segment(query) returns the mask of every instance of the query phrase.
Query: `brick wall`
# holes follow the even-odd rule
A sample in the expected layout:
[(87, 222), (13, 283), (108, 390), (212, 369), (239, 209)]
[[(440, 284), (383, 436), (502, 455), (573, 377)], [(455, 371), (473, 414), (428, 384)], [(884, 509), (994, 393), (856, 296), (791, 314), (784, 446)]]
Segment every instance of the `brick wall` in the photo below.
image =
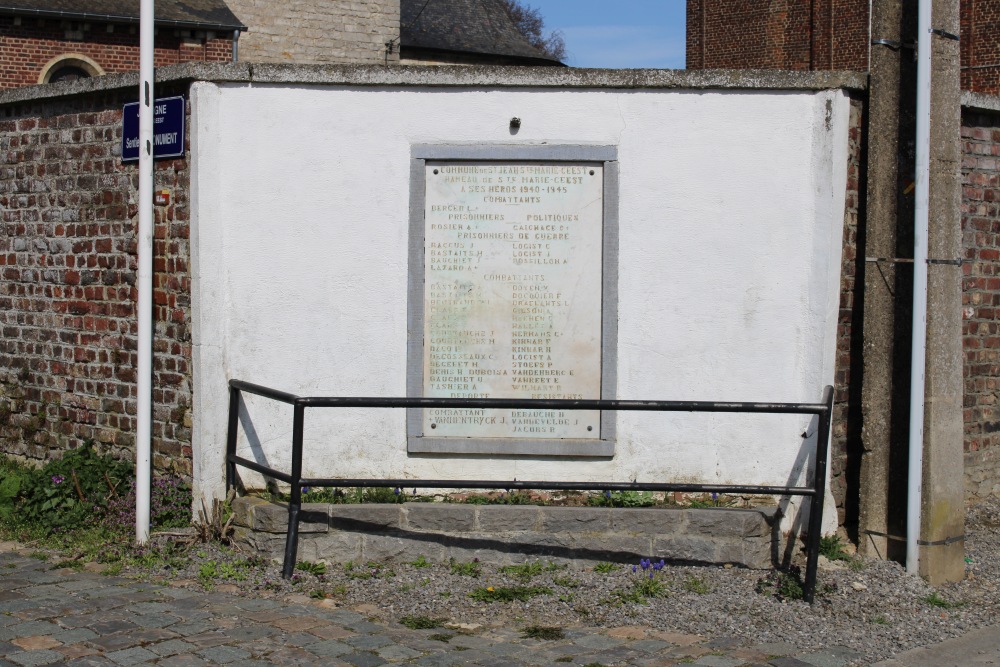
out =
[(965, 255), (963, 292), (964, 379), (966, 485), (967, 495), (978, 496), (1000, 493), (1000, 407), (997, 400), (1000, 395), (1000, 115), (964, 109), (961, 133), (963, 152), (962, 167), (963, 187), (962, 210), (963, 246)]
[(780, 69), (803, 70), (867, 70), (868, 26), (868, 0), (762, 0), (755, 2), (740, 0), (687, 0), (687, 69)]
[(830, 483), (838, 514), (838, 524), (843, 525), (853, 514), (857, 491), (850, 469), (857, 465), (851, 447), (855, 429), (859, 428), (854, 411), (858, 389), (850, 385), (852, 365), (860, 365), (861, 359), (853, 354), (856, 350), (854, 336), (860, 336), (860, 329), (853, 326), (857, 303), (855, 299), (859, 218), (862, 195), (862, 161), (864, 102), (861, 98), (851, 99), (845, 210), (835, 373), (833, 426), (830, 456), (831, 479)]
[[(240, 60), (251, 62), (286, 63), (384, 63), (398, 61), (400, 22), (399, 0), (292, 0), (288, 2), (261, 2), (257, 0), (228, 0), (227, 4), (249, 30), (240, 37)], [(393, 53), (388, 55), (385, 44), (394, 39)]]
[[(37, 84), (44, 67), (52, 59), (65, 54), (81, 54), (93, 60), (108, 73), (114, 73), (139, 70), (138, 30), (136, 25), (85, 23), (25, 17), (0, 16), (0, 89)], [(191, 61), (227, 62), (231, 60), (231, 34), (201, 33), (158, 27), (154, 60), (157, 67)]]
[(965, 0), (960, 4), (961, 38), (962, 89), (995, 94), (1000, 93), (1000, 0)]
[[(0, 451), (42, 461), (88, 439), (123, 457), (134, 457), (136, 354), (136, 289), (137, 165), (120, 162), (122, 104), (135, 96), (131, 90), (4, 107), (0, 119), (0, 315)], [(153, 434), (154, 467), (190, 474), (191, 366), (188, 219), (188, 160), (157, 161), (154, 185), (171, 190), (170, 206), (155, 208)], [(161, 85), (157, 93), (163, 97), (184, 92)]]

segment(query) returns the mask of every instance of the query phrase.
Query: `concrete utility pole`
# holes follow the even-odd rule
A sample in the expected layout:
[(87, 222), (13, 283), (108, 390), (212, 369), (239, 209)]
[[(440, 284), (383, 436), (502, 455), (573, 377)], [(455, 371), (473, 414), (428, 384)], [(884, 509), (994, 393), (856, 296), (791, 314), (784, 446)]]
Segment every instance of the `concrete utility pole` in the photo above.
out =
[(894, 261), (911, 253), (912, 235), (906, 230), (913, 220), (913, 198), (905, 183), (912, 180), (916, 65), (913, 50), (904, 46), (915, 41), (915, 16), (904, 17), (902, 0), (872, 0), (867, 150), (867, 213), (864, 228), (863, 366), (862, 387), (862, 457), (860, 474), (859, 549), (866, 556), (900, 561), (904, 555), (905, 517), (902, 504), (894, 501), (905, 496), (905, 463), (894, 443), (906, 443), (906, 399), (908, 392), (909, 302), (912, 266)]
[(959, 42), (949, 37), (959, 34), (959, 0), (934, 0), (932, 7), (932, 35), (920, 35), (920, 45), (928, 43), (932, 46), (929, 199), (927, 341), (922, 512), (919, 549), (919, 573), (933, 583), (962, 580), (965, 574), (964, 551), (964, 514), (962, 283), (961, 185), (960, 168), (961, 151), (960, 60)]
[[(905, 513), (910, 349), (913, 336), (926, 336), (927, 348), (919, 572), (934, 584), (964, 577), (964, 527), (961, 298), (961, 267), (953, 262), (961, 256), (960, 201), (960, 95), (958, 42), (935, 34), (924, 38), (916, 33), (917, 3), (900, 0), (872, 0), (871, 48), (868, 132), (867, 211), (864, 240), (865, 265), (863, 323), (862, 449), (859, 548), (866, 556), (903, 560), (905, 553)], [(929, 263), (923, 268), (899, 260), (913, 257), (915, 101), (916, 63), (912, 46), (915, 41), (932, 46), (929, 199)], [(912, 332), (911, 307), (913, 271), (928, 270), (927, 331)], [(957, 35), (959, 0), (934, 0), (932, 27)]]

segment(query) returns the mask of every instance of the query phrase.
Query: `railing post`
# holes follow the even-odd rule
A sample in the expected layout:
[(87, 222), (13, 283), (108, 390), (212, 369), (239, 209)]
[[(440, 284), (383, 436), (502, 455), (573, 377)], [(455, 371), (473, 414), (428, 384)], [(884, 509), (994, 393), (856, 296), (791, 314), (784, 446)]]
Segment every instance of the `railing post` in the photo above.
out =
[(291, 578), (296, 564), (299, 514), (301, 506), (301, 480), (305, 406), (296, 401), (294, 405), (293, 419), (292, 454), (290, 502), (288, 508), (288, 522), (282, 576), (286, 579)]
[(227, 496), (231, 488), (235, 488), (236, 480), (236, 465), (235, 461), (238, 431), (238, 417), (240, 398), (241, 394), (239, 389), (230, 385), (229, 389), (230, 393), (226, 448), (226, 465), (225, 469), (226, 489)]
[(814, 492), (810, 504), (807, 543), (807, 561), (803, 597), (808, 604), (813, 602), (815, 592), (822, 526), (822, 518), (824, 506), (826, 474), (833, 406), (833, 388), (828, 386), (824, 389), (823, 402), (826, 408), (818, 416), (818, 427), (813, 486)]

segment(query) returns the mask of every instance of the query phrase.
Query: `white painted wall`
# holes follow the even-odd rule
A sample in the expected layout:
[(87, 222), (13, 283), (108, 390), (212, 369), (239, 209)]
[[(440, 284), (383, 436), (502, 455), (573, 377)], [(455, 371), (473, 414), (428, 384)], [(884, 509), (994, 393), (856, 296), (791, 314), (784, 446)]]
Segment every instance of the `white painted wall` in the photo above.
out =
[[(199, 83), (193, 86), (192, 236), (194, 288), (195, 480), (197, 493), (222, 494), (228, 378), (242, 379), (303, 395), (405, 396), (410, 146), (416, 144), (596, 144), (618, 146), (620, 166), (618, 398), (766, 401), (818, 401), (823, 386), (833, 381), (847, 154), (849, 99), (840, 91), (823, 92), (433, 88), (357, 88), (281, 85)], [(305, 473), (318, 476), (679, 481), (762, 484), (805, 483), (801, 464), (815, 445), (815, 429), (805, 417), (620, 413), (617, 452), (612, 460), (407, 456), (404, 412), (312, 410), (306, 413)], [(292, 410), (247, 397), (254, 445), (242, 434), (240, 452), (288, 468)], [(836, 527), (832, 499), (827, 500), (826, 530)], [(524, 123), (516, 137), (508, 129), (512, 115)]]

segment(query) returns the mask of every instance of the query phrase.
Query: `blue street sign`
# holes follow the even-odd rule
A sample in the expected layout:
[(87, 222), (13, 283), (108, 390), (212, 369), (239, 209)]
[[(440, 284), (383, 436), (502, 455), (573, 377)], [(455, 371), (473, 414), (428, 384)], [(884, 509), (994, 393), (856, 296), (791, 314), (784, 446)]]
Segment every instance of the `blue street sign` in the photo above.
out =
[[(184, 155), (185, 139), (185, 102), (182, 96), (156, 99), (154, 103), (153, 153), (154, 159), (179, 157)], [(123, 105), (122, 162), (137, 161), (139, 157), (139, 102)]]

